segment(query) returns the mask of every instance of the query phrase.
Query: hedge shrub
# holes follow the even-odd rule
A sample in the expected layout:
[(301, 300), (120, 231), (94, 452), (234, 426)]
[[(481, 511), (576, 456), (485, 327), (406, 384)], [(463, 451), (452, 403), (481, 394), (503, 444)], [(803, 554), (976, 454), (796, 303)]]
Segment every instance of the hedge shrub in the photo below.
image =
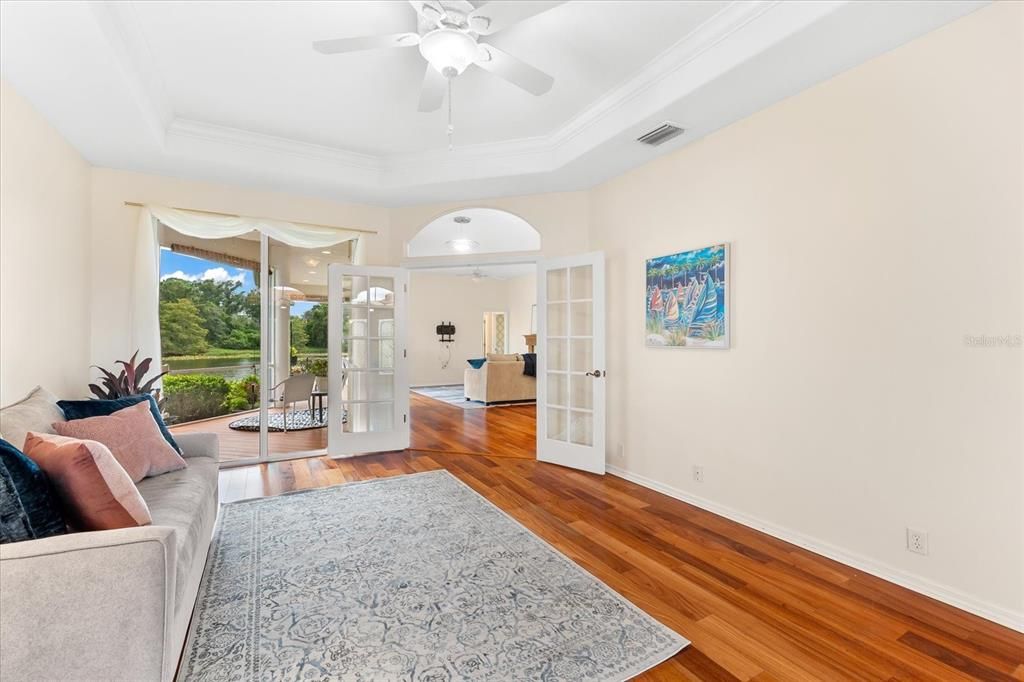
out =
[(230, 390), (229, 382), (222, 376), (206, 374), (172, 374), (163, 378), (163, 393), (166, 398), (164, 409), (179, 422), (185, 422), (217, 416), (228, 412), (224, 404)]

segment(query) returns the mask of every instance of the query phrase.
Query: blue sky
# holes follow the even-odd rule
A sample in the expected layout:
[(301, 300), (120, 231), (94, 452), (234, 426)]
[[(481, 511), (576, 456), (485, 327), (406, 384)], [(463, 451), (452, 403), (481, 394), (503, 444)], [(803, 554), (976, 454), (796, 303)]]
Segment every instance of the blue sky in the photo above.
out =
[(161, 250), (160, 269), (161, 280), (171, 277), (177, 277), (194, 281), (202, 279), (211, 279), (217, 281), (226, 281), (232, 279), (241, 282), (243, 291), (248, 291), (254, 288), (253, 272), (247, 270), (221, 264), (192, 256), (176, 253), (169, 250)]
[[(161, 279), (176, 277), (193, 281), (204, 279), (211, 279), (217, 281), (237, 280), (242, 284), (241, 291), (248, 291), (255, 288), (253, 273), (248, 270), (162, 249), (160, 263), (160, 275)], [(290, 311), (292, 316), (300, 316), (316, 304), (302, 301), (293, 303)]]

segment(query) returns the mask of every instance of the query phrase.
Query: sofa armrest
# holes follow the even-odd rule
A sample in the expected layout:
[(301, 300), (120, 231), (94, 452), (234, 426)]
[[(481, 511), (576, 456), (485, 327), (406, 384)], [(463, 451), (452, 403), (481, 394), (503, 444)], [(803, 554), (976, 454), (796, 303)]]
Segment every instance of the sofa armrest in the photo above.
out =
[(195, 432), (193, 433), (187, 433), (173, 434), (176, 441), (182, 449), (182, 457), (186, 458), (195, 457), (208, 457), (219, 461), (219, 439), (217, 435), (213, 433)]
[(168, 680), (173, 676), (179, 652), (170, 650), (175, 588), (175, 530), (167, 527), (148, 526), (125, 529), (78, 533), (0, 546), (0, 657), (5, 678), (21, 680)]

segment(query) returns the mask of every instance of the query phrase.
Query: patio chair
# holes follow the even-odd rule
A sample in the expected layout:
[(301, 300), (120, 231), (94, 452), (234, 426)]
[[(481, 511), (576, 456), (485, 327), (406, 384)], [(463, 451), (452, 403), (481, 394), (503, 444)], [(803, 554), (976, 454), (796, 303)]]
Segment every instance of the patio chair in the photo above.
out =
[(316, 377), (311, 374), (304, 373), (291, 376), (278, 384), (271, 389), (271, 394), (283, 385), (281, 400), (284, 413), (284, 432), (288, 431), (288, 406), (304, 400), (307, 404), (307, 408), (312, 414), (312, 394)]

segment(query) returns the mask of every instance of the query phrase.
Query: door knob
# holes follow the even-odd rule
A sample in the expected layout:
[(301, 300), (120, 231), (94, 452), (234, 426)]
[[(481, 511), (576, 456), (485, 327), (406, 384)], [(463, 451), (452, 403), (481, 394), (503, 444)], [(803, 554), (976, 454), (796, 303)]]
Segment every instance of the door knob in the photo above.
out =
[(595, 378), (600, 378), (605, 374), (600, 370), (595, 370), (591, 372), (587, 372), (585, 375), (587, 376), (591, 376)]

